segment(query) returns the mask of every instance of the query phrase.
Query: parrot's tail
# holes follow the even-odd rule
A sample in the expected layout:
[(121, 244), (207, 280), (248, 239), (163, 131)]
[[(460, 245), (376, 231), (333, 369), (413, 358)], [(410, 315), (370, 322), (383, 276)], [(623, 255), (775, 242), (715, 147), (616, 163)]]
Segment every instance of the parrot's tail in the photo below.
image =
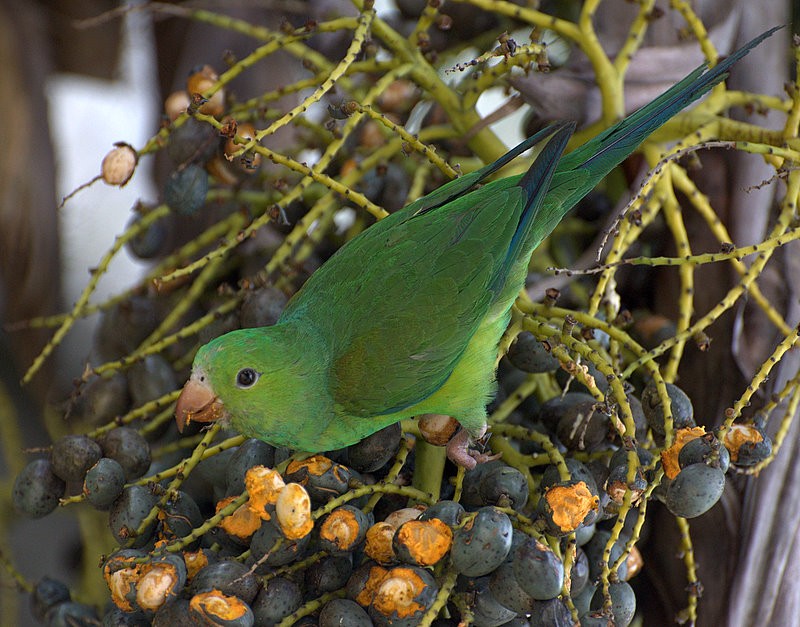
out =
[(783, 26), (779, 26), (766, 31), (737, 50), (710, 69), (703, 64), (651, 102), (614, 125), (563, 158), (559, 172), (577, 169), (588, 170), (590, 174), (588, 183), (591, 189), (614, 167), (628, 156), (653, 132), (678, 112), (705, 94), (727, 77), (729, 69), (755, 47)]
[(539, 131), (508, 151), (495, 161), (475, 171), (450, 181), (441, 187), (422, 198), (407, 206), (406, 210), (412, 209), (414, 216), (421, 215), (436, 209), (470, 192), (476, 186), (511, 162), (521, 154), (537, 145), (553, 134), (554, 130), (558, 125), (551, 125)]
[(519, 180), (518, 184), (527, 193), (527, 199), (521, 214), (519, 224), (510, 243), (506, 258), (506, 267), (509, 267), (519, 259), (523, 249), (529, 245), (531, 231), (535, 228), (539, 211), (549, 190), (553, 175), (559, 165), (564, 150), (576, 127), (575, 122), (562, 122), (549, 127), (543, 130), (551, 135), (529, 169)]

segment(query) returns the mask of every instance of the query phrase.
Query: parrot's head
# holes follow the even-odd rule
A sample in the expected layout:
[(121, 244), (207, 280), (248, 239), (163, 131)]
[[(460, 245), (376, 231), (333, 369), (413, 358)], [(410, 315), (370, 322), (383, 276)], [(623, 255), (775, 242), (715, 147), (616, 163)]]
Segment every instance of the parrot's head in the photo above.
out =
[(264, 439), (264, 434), (280, 432), (297, 399), (292, 397), (292, 384), (287, 385), (293, 363), (297, 360), (292, 345), (283, 341), (285, 335), (277, 326), (260, 328), (237, 330), (217, 338), (200, 348), (194, 359), (191, 376), (185, 385), (176, 405), (176, 421), (180, 432), (191, 422), (212, 422), (229, 419), (232, 427), (243, 434)]

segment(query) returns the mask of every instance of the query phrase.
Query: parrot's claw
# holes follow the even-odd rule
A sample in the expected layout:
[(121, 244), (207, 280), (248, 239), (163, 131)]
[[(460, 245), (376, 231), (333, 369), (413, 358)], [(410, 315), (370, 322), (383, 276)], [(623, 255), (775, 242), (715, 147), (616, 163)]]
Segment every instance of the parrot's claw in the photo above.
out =
[(473, 439), (469, 431), (462, 428), (450, 439), (446, 446), (447, 457), (454, 463), (470, 470), (476, 467), (478, 463), (485, 463), (500, 458), (502, 454), (498, 454), (490, 455), (474, 448), (473, 445), (477, 444), (480, 448), (484, 448), (488, 442), (490, 435), (486, 431), (485, 426), (482, 433)]

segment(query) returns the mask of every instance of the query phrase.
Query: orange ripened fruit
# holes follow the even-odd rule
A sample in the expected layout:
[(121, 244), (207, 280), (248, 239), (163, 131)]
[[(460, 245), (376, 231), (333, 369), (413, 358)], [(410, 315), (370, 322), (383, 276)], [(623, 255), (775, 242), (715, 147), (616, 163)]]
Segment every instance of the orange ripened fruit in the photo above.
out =
[(323, 503), (346, 492), (352, 475), (348, 468), (322, 455), (314, 455), (303, 460), (290, 463), (285, 472), (286, 481), (296, 482), (304, 486), (313, 500), (318, 503)]
[[(145, 564), (141, 576), (136, 584), (136, 602), (138, 607), (146, 611), (155, 611), (169, 601), (177, 596), (184, 586), (186, 581), (186, 572), (185, 565), (178, 566), (179, 562), (171, 560), (165, 560), (154, 563)], [(170, 556), (177, 560), (182, 560), (176, 556)]]
[(323, 548), (332, 552), (351, 551), (364, 541), (372, 519), (359, 509), (349, 505), (343, 505), (332, 512), (324, 521), (320, 527), (320, 541)]
[[(246, 542), (260, 526), (263, 519), (269, 519), (269, 514), (265, 512), (259, 514), (246, 503), (241, 505), (231, 514), (225, 517), (219, 525), (226, 533), (243, 542)], [(238, 498), (234, 496), (223, 498), (216, 504), (216, 513)]]
[(703, 436), (706, 433), (703, 427), (680, 428), (675, 434), (675, 439), (672, 445), (661, 453), (661, 459), (665, 474), (669, 480), (674, 479), (680, 471), (678, 459), (679, 454), (684, 445), (690, 441)]
[(187, 568), (187, 578), (190, 580), (202, 569), (209, 564), (208, 549), (202, 549), (195, 551), (188, 551), (183, 553), (183, 557)]
[(395, 552), (404, 561), (408, 561), (420, 566), (429, 566), (437, 563), (445, 556), (452, 546), (453, 536), (450, 527), (439, 519), (434, 518), (429, 520), (414, 520), (404, 523), (396, 532), (394, 538), (394, 546)]
[(773, 449), (771, 440), (760, 427), (753, 424), (735, 424), (724, 435), (723, 443), (728, 450), (732, 461), (740, 466), (751, 466), (763, 462), (772, 454)]
[(252, 625), (254, 620), (252, 610), (245, 602), (234, 596), (225, 595), (217, 589), (194, 595), (190, 601), (190, 616), (195, 620), (202, 621), (198, 624), (219, 625)]
[(556, 528), (563, 533), (569, 533), (577, 529), (584, 521), (589, 513), (597, 510), (599, 503), (599, 498), (591, 492), (586, 483), (582, 481), (568, 481), (553, 485), (546, 490), (543, 499), (548, 521), (552, 521)]
[(245, 475), (245, 487), (249, 495), (249, 499), (248, 506), (261, 517), (265, 519), (270, 519), (265, 509), (269, 505), (274, 505), (277, 500), (278, 495), (285, 485), (284, 481), (280, 474), (276, 470), (259, 465), (249, 469)]
[(378, 589), (389, 573), (388, 569), (376, 565), (368, 567), (368, 570), (360, 569), (353, 575), (359, 578), (359, 571), (361, 574), (358, 582), (361, 584), (355, 597), (355, 601), (365, 608), (370, 605)]
[(426, 570), (416, 567), (397, 567), (390, 570), (383, 578), (372, 599), (371, 610), (391, 619), (408, 619), (418, 621), (435, 599), (438, 590), (433, 576)]
[(375, 524), (368, 529), (366, 535), (365, 553), (371, 558), (382, 564), (388, 564), (396, 561), (396, 557), (393, 546), (393, 539), (396, 529), (394, 526), (384, 521)]

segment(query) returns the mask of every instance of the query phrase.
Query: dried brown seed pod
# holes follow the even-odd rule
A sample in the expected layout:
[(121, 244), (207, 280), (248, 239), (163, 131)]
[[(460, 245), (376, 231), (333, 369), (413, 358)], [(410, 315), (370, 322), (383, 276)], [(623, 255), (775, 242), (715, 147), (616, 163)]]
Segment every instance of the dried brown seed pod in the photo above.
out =
[(107, 184), (122, 187), (130, 180), (136, 168), (138, 161), (138, 155), (134, 148), (128, 144), (123, 142), (114, 143), (114, 147), (104, 158), (101, 165), (101, 174), (103, 181)]

